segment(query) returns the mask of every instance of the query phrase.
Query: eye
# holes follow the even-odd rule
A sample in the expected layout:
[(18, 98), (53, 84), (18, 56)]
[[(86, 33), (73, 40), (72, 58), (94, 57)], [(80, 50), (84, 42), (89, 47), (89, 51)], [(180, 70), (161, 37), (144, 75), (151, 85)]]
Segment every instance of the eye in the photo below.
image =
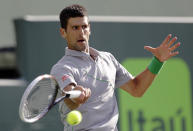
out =
[(82, 28), (82, 29), (86, 29), (88, 26), (87, 25), (83, 25)]
[(73, 26), (72, 28), (73, 30), (77, 30), (78, 28), (78, 26)]

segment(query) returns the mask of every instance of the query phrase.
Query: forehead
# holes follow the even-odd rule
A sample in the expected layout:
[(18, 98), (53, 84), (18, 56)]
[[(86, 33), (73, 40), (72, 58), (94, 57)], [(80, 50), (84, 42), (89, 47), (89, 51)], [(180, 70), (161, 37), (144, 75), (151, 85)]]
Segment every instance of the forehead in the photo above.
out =
[(86, 16), (82, 17), (78, 17), (70, 18), (68, 21), (68, 25), (72, 26), (75, 25), (86, 25), (84, 24), (88, 25), (89, 24), (88, 19), (88, 17)]

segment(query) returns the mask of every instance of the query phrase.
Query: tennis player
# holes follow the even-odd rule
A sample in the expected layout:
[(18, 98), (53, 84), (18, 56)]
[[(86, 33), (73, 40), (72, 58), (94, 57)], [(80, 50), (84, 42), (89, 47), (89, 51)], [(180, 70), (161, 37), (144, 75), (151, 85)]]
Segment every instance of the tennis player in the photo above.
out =
[[(177, 38), (169, 34), (161, 44), (156, 48), (146, 46), (143, 48), (152, 53), (154, 57), (153, 57), (152, 61), (146, 69), (138, 75), (134, 77), (117, 61), (111, 53), (99, 51), (89, 46), (89, 37), (91, 33), (91, 30), (88, 17), (87, 12), (85, 8), (79, 5), (72, 5), (63, 9), (60, 14), (60, 19), (61, 27), (60, 29), (61, 35), (67, 42), (67, 47), (65, 51), (65, 55), (52, 67), (51, 74), (55, 76), (58, 82), (61, 89), (65, 91), (74, 90), (81, 90), (82, 92), (81, 96), (76, 99), (68, 99), (60, 104), (60, 112), (64, 125), (64, 130), (72, 131), (72, 128), (66, 124), (65, 119), (65, 111), (70, 110), (76, 109), (82, 112), (83, 117), (83, 121), (78, 125), (73, 127), (75, 131), (117, 131), (117, 123), (119, 114), (118, 109), (117, 103), (115, 95), (115, 89), (119, 88), (125, 91), (135, 97), (141, 97), (146, 91), (150, 86), (156, 76), (160, 70), (165, 61), (176, 55), (180, 53), (174, 50), (181, 45), (179, 42), (176, 42)], [(68, 109), (65, 108), (67, 104)]]

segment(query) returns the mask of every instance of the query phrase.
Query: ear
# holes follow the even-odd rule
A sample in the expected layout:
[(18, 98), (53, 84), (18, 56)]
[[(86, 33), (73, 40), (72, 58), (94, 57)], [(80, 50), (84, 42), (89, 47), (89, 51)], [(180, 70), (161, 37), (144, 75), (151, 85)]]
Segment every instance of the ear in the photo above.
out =
[(63, 38), (66, 39), (66, 34), (67, 36), (66, 32), (67, 31), (63, 28), (60, 28), (60, 33)]

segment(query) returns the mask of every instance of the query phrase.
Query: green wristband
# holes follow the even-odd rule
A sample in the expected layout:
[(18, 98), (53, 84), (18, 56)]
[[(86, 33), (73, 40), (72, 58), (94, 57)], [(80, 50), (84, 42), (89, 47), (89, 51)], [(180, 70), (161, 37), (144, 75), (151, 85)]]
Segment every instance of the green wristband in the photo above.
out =
[(153, 73), (154, 74), (158, 74), (158, 73), (162, 67), (163, 66), (163, 62), (161, 62), (154, 56), (152, 60), (152, 61), (148, 67), (149, 71)]

